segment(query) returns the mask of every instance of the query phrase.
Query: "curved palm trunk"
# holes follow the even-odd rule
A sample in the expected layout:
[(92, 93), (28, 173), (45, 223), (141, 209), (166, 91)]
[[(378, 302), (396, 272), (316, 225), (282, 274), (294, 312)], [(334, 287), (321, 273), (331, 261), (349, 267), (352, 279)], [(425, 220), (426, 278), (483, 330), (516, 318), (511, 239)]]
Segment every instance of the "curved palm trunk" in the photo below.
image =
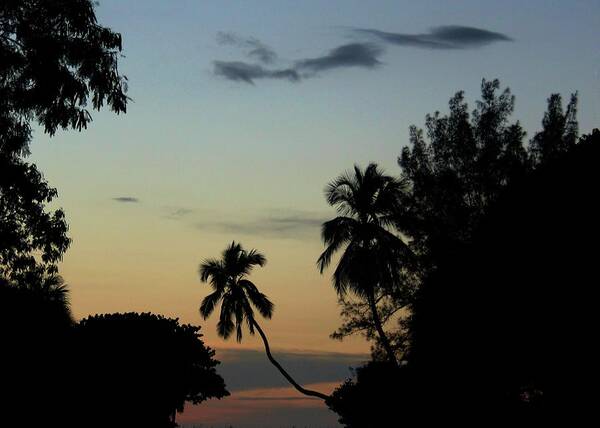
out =
[(399, 365), (394, 352), (392, 348), (391, 344), (384, 331), (382, 325), (381, 320), (378, 313), (376, 305), (375, 297), (373, 288), (371, 287), (370, 291), (367, 298), (370, 306), (371, 311), (374, 324), (376, 329), (378, 333), (383, 346), (388, 356), (389, 360), (398, 369)]
[(253, 318), (252, 323), (253, 327), (258, 331), (264, 343), (266, 353), (269, 360), (280, 372), (293, 387), (301, 393), (308, 396), (311, 396), (326, 400), (330, 398), (330, 396), (316, 391), (305, 389), (294, 380), (273, 357), (270, 351), (270, 347), (267, 339), (265, 334), (257, 322)]

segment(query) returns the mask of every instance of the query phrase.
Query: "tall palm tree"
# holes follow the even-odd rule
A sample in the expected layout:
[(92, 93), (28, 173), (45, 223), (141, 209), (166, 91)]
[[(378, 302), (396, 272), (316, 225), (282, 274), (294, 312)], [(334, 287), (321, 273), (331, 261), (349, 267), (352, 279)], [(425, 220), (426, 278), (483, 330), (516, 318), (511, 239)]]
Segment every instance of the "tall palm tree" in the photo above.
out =
[(271, 319), (275, 305), (247, 278), (254, 266), (263, 266), (266, 262), (265, 256), (253, 249), (249, 251), (244, 250), (239, 243), (232, 242), (223, 252), (221, 260), (213, 259), (206, 259), (201, 263), (199, 269), (201, 282), (209, 282), (212, 287), (213, 292), (204, 298), (200, 306), (200, 312), (204, 319), (208, 318), (216, 308), (217, 304), (221, 302), (220, 318), (217, 324), (218, 335), (227, 340), (235, 329), (237, 342), (241, 342), (243, 334), (242, 327), (245, 322), (251, 335), (257, 330), (262, 339), (268, 359), (294, 387), (298, 391), (306, 395), (320, 398), (325, 400), (330, 397), (317, 391), (305, 389), (294, 380), (272, 356), (266, 335), (256, 320), (253, 307), (265, 318)]
[(328, 203), (337, 209), (339, 216), (323, 224), (321, 235), (326, 248), (316, 263), (321, 273), (329, 266), (335, 253), (342, 253), (333, 275), (333, 285), (339, 296), (344, 296), (350, 292), (367, 301), (371, 312), (373, 324), (390, 361), (397, 366), (398, 364), (395, 353), (385, 332), (377, 309), (376, 296), (378, 290), (400, 286), (403, 263), (409, 259), (412, 253), (402, 239), (393, 233), (394, 218), (399, 209), (404, 187), (402, 182), (383, 173), (376, 164), (370, 163), (364, 171), (356, 164), (353, 171), (344, 173), (326, 186), (325, 195)]

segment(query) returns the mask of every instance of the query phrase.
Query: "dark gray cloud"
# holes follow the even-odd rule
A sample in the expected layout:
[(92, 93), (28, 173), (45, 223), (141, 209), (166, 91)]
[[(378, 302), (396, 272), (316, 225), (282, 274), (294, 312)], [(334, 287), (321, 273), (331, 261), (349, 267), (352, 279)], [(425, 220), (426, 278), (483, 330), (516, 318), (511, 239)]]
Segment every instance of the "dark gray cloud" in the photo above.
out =
[(354, 67), (373, 68), (380, 64), (379, 57), (384, 51), (381, 47), (372, 43), (352, 43), (340, 46), (319, 57), (300, 59), (292, 62), (292, 66), (285, 68), (273, 68), (273, 63), (277, 61), (278, 56), (274, 50), (256, 38), (245, 38), (230, 32), (218, 32), (217, 37), (217, 42), (222, 45), (234, 46), (243, 50), (248, 58), (253, 59), (256, 63), (241, 61), (225, 61), (219, 60), (213, 62), (213, 71), (215, 75), (223, 77), (229, 80), (253, 84), (256, 79), (281, 79), (296, 82), (304, 78), (314, 77), (317, 73), (337, 68), (348, 67)]
[(239, 61), (214, 61), (214, 74), (225, 78), (229, 80), (240, 81), (250, 84), (254, 84), (254, 80), (259, 79), (285, 79), (291, 81), (298, 81), (300, 77), (297, 71), (293, 69), (289, 69), (269, 70), (259, 65), (246, 63)]
[[(219, 373), (224, 379), (230, 391), (238, 391), (265, 388), (289, 387), (289, 383), (281, 375), (268, 360), (264, 352), (256, 350), (237, 350), (217, 349), (216, 358), (222, 362), (217, 369)], [(297, 352), (273, 351), (273, 355), (292, 376), (301, 384), (308, 384), (330, 382), (340, 382), (352, 376), (351, 367), (356, 367), (369, 359), (368, 355), (335, 353)]]
[(513, 39), (504, 34), (474, 27), (450, 25), (448, 26), (441, 26), (432, 28), (428, 33), (418, 34), (398, 33), (388, 32), (372, 29), (366, 29), (358, 28), (353, 31), (357, 33), (370, 35), (380, 40), (391, 44), (428, 49), (459, 49), (483, 47), (492, 43), (504, 41), (512, 41)]
[[(253, 84), (256, 79), (282, 79), (294, 82), (315, 76), (319, 73), (339, 68), (358, 67), (373, 69), (381, 64), (379, 59), (384, 52), (382, 45), (371, 42), (357, 42), (338, 46), (322, 56), (297, 60), (288, 68), (271, 69), (264, 66), (273, 64), (278, 57), (274, 50), (256, 38), (243, 38), (231, 32), (221, 32), (217, 34), (217, 41), (223, 45), (232, 45), (243, 49), (248, 57), (257, 60), (259, 65), (241, 61), (214, 61), (214, 74), (230, 80)], [(477, 48), (501, 41), (513, 41), (513, 39), (505, 34), (469, 26), (447, 25), (432, 28), (429, 32), (420, 34), (397, 33), (365, 28), (353, 28), (354, 33), (370, 37), (378, 42), (424, 49), (439, 49), (443, 50)]]
[(219, 32), (217, 35), (217, 40), (220, 45), (231, 45), (245, 50), (248, 57), (255, 59), (264, 64), (271, 64), (277, 60), (277, 54), (272, 48), (255, 38), (244, 38), (232, 32)]
[(378, 58), (384, 51), (381, 47), (371, 43), (352, 43), (340, 46), (332, 50), (324, 56), (297, 61), (296, 66), (297, 69), (306, 70), (314, 72), (318, 72), (343, 67), (356, 67), (373, 68), (380, 65)]
[(266, 215), (253, 220), (241, 222), (225, 221), (198, 224), (197, 227), (201, 229), (210, 229), (225, 233), (245, 235), (257, 235), (269, 237), (288, 238), (293, 238), (297, 239), (301, 238), (318, 236), (322, 223), (330, 219), (330, 216), (317, 213), (298, 211), (287, 211), (274, 211)]
[(138, 198), (134, 197), (127, 196), (123, 196), (121, 197), (116, 197), (112, 198), (112, 200), (117, 202), (124, 203), (139, 203), (140, 201)]

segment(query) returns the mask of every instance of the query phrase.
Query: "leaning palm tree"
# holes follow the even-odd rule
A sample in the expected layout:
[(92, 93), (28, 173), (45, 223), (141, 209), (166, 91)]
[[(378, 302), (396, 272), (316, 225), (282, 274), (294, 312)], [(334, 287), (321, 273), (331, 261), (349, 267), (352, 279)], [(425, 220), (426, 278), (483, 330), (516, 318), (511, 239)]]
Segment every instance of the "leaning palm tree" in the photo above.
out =
[(326, 248), (317, 261), (318, 268), (322, 274), (330, 264), (335, 253), (342, 252), (332, 278), (334, 287), (341, 298), (351, 292), (369, 304), (373, 324), (390, 362), (397, 366), (397, 360), (389, 339), (384, 331), (378, 311), (376, 298), (377, 292), (401, 286), (401, 274), (404, 262), (408, 260), (412, 253), (402, 239), (392, 232), (395, 216), (399, 209), (404, 187), (402, 182), (385, 174), (372, 162), (364, 171), (356, 164), (353, 171), (344, 173), (326, 186), (325, 193), (328, 203), (336, 208), (339, 216), (323, 224), (321, 236)]
[(271, 319), (275, 305), (247, 278), (254, 266), (264, 266), (266, 258), (254, 249), (247, 251), (242, 248), (241, 244), (233, 242), (223, 251), (221, 259), (206, 259), (201, 263), (199, 269), (201, 282), (209, 282), (212, 287), (213, 292), (204, 298), (200, 306), (200, 312), (205, 320), (212, 314), (219, 302), (221, 302), (220, 318), (217, 324), (217, 334), (227, 340), (235, 330), (237, 342), (241, 342), (243, 335), (243, 325), (246, 324), (251, 335), (257, 330), (263, 341), (268, 359), (294, 387), (298, 391), (306, 395), (320, 398), (325, 400), (330, 397), (317, 391), (305, 389), (294, 380), (272, 356), (266, 335), (256, 320), (253, 306), (264, 318)]

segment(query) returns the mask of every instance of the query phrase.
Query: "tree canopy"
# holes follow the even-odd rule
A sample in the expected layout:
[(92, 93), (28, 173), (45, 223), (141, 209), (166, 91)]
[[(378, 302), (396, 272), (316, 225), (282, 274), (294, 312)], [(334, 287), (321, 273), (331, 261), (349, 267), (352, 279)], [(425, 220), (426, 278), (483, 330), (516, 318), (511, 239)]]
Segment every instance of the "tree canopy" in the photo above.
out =
[(211, 398), (221, 398), (229, 395), (223, 380), (215, 370), (219, 362), (214, 359), (215, 352), (201, 341), (200, 327), (180, 323), (176, 320), (148, 313), (125, 313), (92, 316), (82, 320), (76, 327), (77, 352), (79, 359), (79, 379), (75, 381), (80, 391), (84, 392), (82, 402), (78, 403), (82, 415), (93, 414), (97, 419), (94, 426), (134, 426), (167, 427), (174, 426), (175, 412), (182, 412), (186, 402), (196, 404)]
[[(551, 159), (573, 147), (577, 138), (577, 95), (573, 94), (566, 108), (562, 108), (562, 96), (553, 93), (548, 100), (548, 106), (542, 122), (542, 129), (526, 144), (526, 134), (519, 121), (511, 120), (516, 100), (508, 88), (502, 90), (499, 80), (483, 80), (481, 85), (481, 96), (471, 112), (463, 91), (457, 92), (449, 101), (447, 114), (436, 112), (425, 117), (425, 130), (414, 125), (410, 127), (409, 144), (399, 156), (400, 178), (406, 187), (394, 216), (395, 228), (409, 239), (410, 247), (419, 260), (412, 272), (406, 272), (399, 290), (380, 299), (380, 310), (383, 317), (398, 320), (393, 336), (397, 349), (406, 351), (408, 343), (406, 335), (408, 331), (406, 316), (397, 318), (397, 313), (409, 314), (415, 293), (423, 279), (435, 269), (445, 255), (471, 242), (473, 234), (489, 209), (510, 184), (520, 179)], [(375, 326), (369, 319), (366, 304), (357, 300), (341, 299), (343, 324), (332, 336), (340, 339), (354, 333), (363, 333), (369, 338), (378, 338), (374, 333)], [(375, 350), (380, 349), (380, 344), (376, 343)]]
[[(461, 91), (451, 99), (449, 115), (435, 114), (426, 116), (426, 132), (411, 126), (411, 143), (400, 156), (401, 176), (409, 184), (394, 225), (409, 238), (411, 247), (419, 259), (416, 292), (412, 301), (392, 298), (386, 302), (388, 314), (405, 307), (413, 315), (396, 326), (400, 344), (408, 344), (401, 369), (395, 370), (376, 353), (373, 361), (357, 370), (357, 377), (341, 385), (327, 402), (347, 426), (382, 426), (398, 420), (423, 423), (432, 415), (443, 414), (447, 420), (464, 422), (483, 416), (512, 425), (559, 415), (572, 417), (594, 409), (587, 397), (586, 378), (593, 368), (590, 339), (593, 335), (592, 283), (594, 263), (591, 249), (598, 238), (598, 210), (592, 196), (597, 178), (599, 132), (577, 138), (576, 93), (563, 110), (560, 94), (550, 95), (540, 130), (526, 146), (525, 134), (518, 122), (509, 121), (515, 102), (508, 88), (498, 94), (499, 82), (482, 81), (482, 99), (471, 114)], [(373, 326), (363, 304), (343, 302), (344, 325), (337, 331), (341, 336), (359, 332), (373, 335)], [(373, 409), (373, 418), (364, 419), (366, 409)]]
[(97, 23), (93, 1), (87, 0), (7, 0), (0, 3), (0, 275), (14, 277), (34, 268), (55, 274), (57, 263), (69, 246), (68, 229), (64, 212), (60, 209), (49, 211), (45, 208), (57, 197), (57, 190), (49, 186), (36, 166), (23, 160), (28, 154), (34, 123), (40, 124), (46, 133), (52, 135), (59, 129), (84, 129), (92, 119), (90, 110), (106, 106), (116, 113), (125, 112), (128, 99), (126, 95), (126, 78), (118, 72), (118, 63), (122, 45), (121, 35)]
[(82, 130), (91, 121), (90, 108), (99, 109), (105, 105), (117, 113), (126, 111), (126, 78), (118, 73), (118, 59), (123, 46), (120, 34), (98, 24), (93, 2), (89, 0), (5, 0), (0, 6), (0, 131), (0, 149), (4, 151), (26, 151), (31, 132), (30, 123), (34, 120), (40, 123), (48, 134), (54, 134), (58, 128)]

